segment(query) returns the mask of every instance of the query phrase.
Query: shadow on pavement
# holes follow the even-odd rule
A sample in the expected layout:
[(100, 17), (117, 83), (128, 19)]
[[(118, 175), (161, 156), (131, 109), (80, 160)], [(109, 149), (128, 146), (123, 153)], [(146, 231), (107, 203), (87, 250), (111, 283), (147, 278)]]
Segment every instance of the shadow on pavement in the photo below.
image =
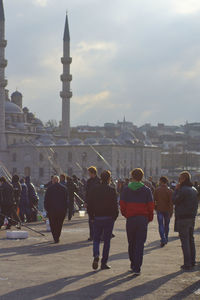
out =
[(168, 299), (169, 300), (178, 300), (183, 299), (191, 295), (191, 294), (195, 294), (193, 293), (200, 288), (200, 280), (197, 281), (180, 292), (173, 296)]

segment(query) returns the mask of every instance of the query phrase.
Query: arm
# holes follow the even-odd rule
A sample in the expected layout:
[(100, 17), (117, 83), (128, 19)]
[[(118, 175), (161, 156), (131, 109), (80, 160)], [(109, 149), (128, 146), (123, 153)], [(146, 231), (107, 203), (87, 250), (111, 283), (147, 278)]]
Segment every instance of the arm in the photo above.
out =
[(154, 199), (155, 210), (157, 210), (157, 206), (158, 200), (157, 190), (155, 190), (153, 195)]
[(170, 213), (170, 217), (172, 217), (173, 213), (173, 204), (172, 197), (173, 193), (171, 189), (169, 191), (169, 203)]
[(180, 203), (181, 203), (182, 199), (183, 201), (183, 196), (180, 188), (179, 188), (175, 189), (175, 190), (172, 197), (173, 204), (176, 205)]
[(113, 216), (115, 220), (116, 220), (119, 214), (118, 203), (117, 198), (117, 194), (115, 189), (113, 189)]
[(150, 189), (148, 190), (147, 201), (148, 217), (150, 223), (153, 219), (154, 215), (154, 202), (152, 193)]
[(49, 205), (48, 204), (49, 200), (48, 202), (49, 194), (49, 190), (48, 188), (45, 194), (44, 201), (44, 207), (47, 212), (48, 212), (48, 207)]
[(93, 205), (94, 193), (93, 189), (88, 193), (87, 204), (87, 210), (88, 214), (92, 220), (94, 217), (94, 209)]
[(126, 218), (127, 217), (126, 212), (127, 205), (126, 200), (126, 194), (124, 190), (123, 190), (121, 195), (120, 202), (120, 206), (121, 214)]

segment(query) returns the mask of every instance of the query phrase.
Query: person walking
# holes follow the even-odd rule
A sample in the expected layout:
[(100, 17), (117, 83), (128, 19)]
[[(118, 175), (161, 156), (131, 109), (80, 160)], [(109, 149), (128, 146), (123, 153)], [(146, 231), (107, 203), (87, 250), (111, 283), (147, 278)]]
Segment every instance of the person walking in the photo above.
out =
[(132, 182), (129, 183), (128, 187), (124, 189), (121, 196), (120, 205), (122, 215), (127, 219), (126, 226), (127, 235), (128, 241), (128, 249), (129, 257), (131, 264), (131, 272), (135, 275), (140, 275), (143, 258), (144, 246), (147, 236), (148, 223), (153, 220), (154, 204), (153, 198), (151, 190), (147, 187), (141, 182), (143, 178), (144, 174), (143, 170), (139, 168), (135, 168), (131, 173), (132, 177)]
[[(88, 168), (88, 173), (90, 178), (87, 180), (86, 189), (86, 194), (85, 198), (86, 206), (87, 207), (89, 199), (89, 195), (90, 191), (95, 187), (93, 186), (100, 184), (100, 179), (97, 175), (97, 168), (93, 166), (92, 166)], [(90, 218), (90, 215), (88, 220), (89, 226), (89, 236), (88, 241), (92, 241), (93, 239), (94, 232), (93, 223), (94, 223), (93, 219)]]
[(77, 187), (75, 183), (73, 181), (71, 177), (67, 176), (67, 182), (68, 198), (68, 221), (70, 221), (71, 220), (73, 215), (74, 215), (74, 197), (75, 197), (74, 193), (77, 192)]
[(45, 194), (44, 205), (45, 210), (47, 211), (50, 223), (50, 226), (51, 230), (54, 240), (55, 243), (59, 243), (59, 239), (61, 234), (63, 224), (67, 211), (67, 190), (64, 186), (60, 184), (60, 180), (58, 176), (54, 176), (52, 181), (53, 183), (47, 190)]
[(179, 179), (179, 183), (176, 187), (175, 191), (173, 195), (173, 201), (175, 205), (175, 215), (177, 223), (177, 230), (178, 230), (183, 252), (184, 263), (180, 268), (186, 271), (189, 271), (195, 266), (196, 262), (196, 255), (194, 235), (195, 219), (197, 214), (198, 204), (198, 193), (191, 181), (191, 176), (189, 172), (185, 171), (180, 174)]
[(30, 220), (31, 211), (30, 206), (28, 194), (28, 189), (26, 183), (25, 185), (25, 180), (23, 177), (20, 181), (22, 189), (21, 194), (19, 206), (20, 212), (20, 218), (22, 222), (25, 222), (25, 218), (26, 218), (26, 222), (29, 222)]
[(17, 226), (20, 230), (21, 226), (20, 224), (21, 222), (19, 216), (19, 206), (20, 200), (22, 189), (21, 185), (19, 181), (19, 176), (17, 175), (13, 175), (12, 180), (12, 184), (14, 192), (14, 202), (12, 210), (12, 218), (15, 222), (16, 223), (12, 225), (14, 225), (18, 224)]
[(161, 239), (161, 243), (160, 246), (163, 247), (168, 243), (169, 228), (170, 220), (173, 214), (173, 207), (172, 196), (173, 192), (168, 186), (168, 181), (167, 177), (163, 176), (161, 176), (159, 182), (159, 187), (155, 188), (154, 195), (155, 209), (157, 213), (157, 218), (159, 227), (159, 231)]
[(31, 179), (30, 176), (28, 176), (25, 178), (25, 182), (27, 186), (28, 190), (28, 197), (30, 205), (30, 209), (31, 213), (30, 214), (30, 218), (29, 222), (36, 222), (37, 220), (37, 213), (39, 198), (34, 185), (31, 183)]
[(110, 266), (107, 265), (109, 254), (110, 246), (110, 242), (115, 221), (118, 216), (118, 211), (117, 194), (115, 189), (110, 186), (111, 180), (111, 172), (105, 170), (101, 175), (101, 183), (93, 187), (89, 194), (88, 203), (88, 212), (90, 219), (94, 222), (93, 251), (93, 256), (94, 258), (92, 266), (95, 271), (98, 267), (99, 258), (100, 252), (100, 244), (102, 233), (104, 236), (104, 240), (103, 253), (101, 261), (101, 270), (110, 269)]

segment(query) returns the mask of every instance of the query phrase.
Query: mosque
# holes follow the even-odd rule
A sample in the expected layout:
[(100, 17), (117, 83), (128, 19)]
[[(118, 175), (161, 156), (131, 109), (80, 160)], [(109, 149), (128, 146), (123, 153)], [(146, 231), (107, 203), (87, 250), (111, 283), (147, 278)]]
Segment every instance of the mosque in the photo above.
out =
[(150, 176), (159, 177), (161, 170), (161, 149), (149, 143), (138, 141), (130, 131), (124, 130), (117, 138), (99, 137), (89, 136), (86, 138), (76, 138), (71, 135), (70, 124), (70, 101), (72, 94), (70, 87), (70, 83), (72, 79), (70, 72), (70, 65), (72, 62), (70, 55), (70, 38), (68, 21), (68, 17), (66, 14), (63, 42), (63, 57), (60, 59), (63, 66), (63, 73), (60, 78), (62, 83), (62, 91), (59, 93), (62, 100), (62, 119), (60, 128), (55, 133), (44, 126), (43, 122), (36, 117), (28, 108), (23, 106), (23, 96), (19, 91), (15, 91), (9, 98), (9, 92), (6, 88), (7, 84), (5, 77), (5, 70), (7, 63), (5, 56), (5, 50), (7, 43), (5, 39), (5, 17), (4, 13), (3, 0), (0, 0), (0, 164), (11, 174), (17, 174), (20, 176), (31, 176), (34, 183), (38, 184), (40, 183), (47, 182), (52, 174), (64, 172), (70, 175), (75, 174), (81, 178), (87, 176), (87, 167), (91, 165), (96, 165), (100, 174), (103, 169), (110, 169), (114, 178), (123, 178), (129, 176), (129, 172), (135, 167), (140, 167), (144, 169), (146, 176)]

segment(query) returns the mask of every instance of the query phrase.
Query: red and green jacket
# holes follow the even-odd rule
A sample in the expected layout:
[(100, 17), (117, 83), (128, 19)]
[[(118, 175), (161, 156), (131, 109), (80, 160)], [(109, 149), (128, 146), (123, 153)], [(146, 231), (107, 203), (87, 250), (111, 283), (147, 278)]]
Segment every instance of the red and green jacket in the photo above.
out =
[(150, 223), (153, 219), (154, 209), (154, 203), (152, 193), (150, 189), (141, 182), (132, 182), (124, 189), (121, 195), (120, 206), (122, 215), (127, 218), (134, 216), (146, 216)]

